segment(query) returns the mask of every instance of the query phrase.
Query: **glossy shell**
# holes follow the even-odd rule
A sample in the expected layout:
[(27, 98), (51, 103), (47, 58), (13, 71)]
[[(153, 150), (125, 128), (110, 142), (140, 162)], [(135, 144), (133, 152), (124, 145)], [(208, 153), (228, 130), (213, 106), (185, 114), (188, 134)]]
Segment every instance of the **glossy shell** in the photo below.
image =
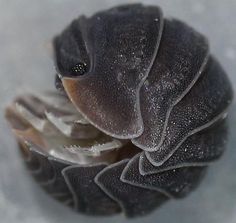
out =
[[(205, 37), (186, 24), (176, 19), (165, 19), (160, 8), (153, 6), (145, 6), (139, 4), (121, 6), (97, 13), (89, 18), (82, 16), (75, 20), (59, 35), (54, 39), (55, 61), (58, 74), (56, 81), (56, 86), (64, 91), (78, 111), (96, 129), (118, 140), (127, 140), (133, 142), (125, 146), (138, 151), (111, 162), (98, 162), (85, 165), (60, 159), (48, 154), (40, 146), (27, 142), (38, 137), (31, 132), (30, 138), (28, 133), (23, 136), (25, 140), (20, 140), (20, 146), (25, 158), (27, 166), (35, 177), (45, 189), (55, 197), (80, 212), (91, 215), (109, 215), (123, 211), (128, 218), (147, 214), (166, 201), (171, 198), (182, 198), (195, 188), (200, 182), (209, 164), (217, 160), (224, 152), (227, 135), (226, 115), (233, 96), (232, 88), (226, 74), (217, 60), (210, 54), (208, 41)], [(15, 124), (15, 113), (8, 109), (7, 116), (15, 130), (21, 126), (21, 133), (32, 128), (27, 124), (22, 123)], [(49, 116), (42, 116), (46, 120), (51, 120)]]

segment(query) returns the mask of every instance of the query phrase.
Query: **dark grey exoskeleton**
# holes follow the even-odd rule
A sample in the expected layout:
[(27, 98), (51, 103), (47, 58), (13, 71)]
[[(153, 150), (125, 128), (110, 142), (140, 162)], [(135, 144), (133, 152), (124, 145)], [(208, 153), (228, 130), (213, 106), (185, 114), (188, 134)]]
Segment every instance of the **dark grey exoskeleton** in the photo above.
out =
[(53, 40), (56, 69), (56, 86), (60, 91), (47, 93), (43, 95), (24, 95), (17, 98), (7, 110), (6, 115), (18, 140), (28, 168), (45, 189), (57, 199), (83, 213), (91, 215), (109, 215), (123, 211), (128, 218), (147, 214), (170, 198), (182, 198), (194, 189), (200, 182), (209, 165), (218, 159), (224, 152), (227, 136), (226, 116), (228, 107), (232, 101), (233, 92), (227, 76), (219, 63), (210, 53), (208, 41), (205, 37), (186, 24), (176, 19), (165, 19), (159, 7), (136, 4), (119, 6), (97, 13), (89, 18), (82, 16), (75, 20), (59, 35)]

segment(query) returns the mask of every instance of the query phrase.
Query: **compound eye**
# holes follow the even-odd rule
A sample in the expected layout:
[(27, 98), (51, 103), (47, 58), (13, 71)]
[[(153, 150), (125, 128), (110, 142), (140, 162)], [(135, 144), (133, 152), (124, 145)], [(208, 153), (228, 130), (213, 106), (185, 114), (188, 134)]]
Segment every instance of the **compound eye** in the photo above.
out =
[(83, 75), (87, 72), (87, 64), (85, 63), (78, 63), (72, 67), (71, 70), (70, 76), (75, 77)]
[(55, 79), (55, 83), (56, 89), (62, 92), (64, 92), (65, 91), (62, 83), (62, 78), (65, 77), (76, 77), (84, 75), (87, 71), (87, 64), (85, 63), (79, 63), (75, 64), (71, 69), (70, 67), (70, 71), (69, 74), (65, 75), (60, 74), (56, 74)]

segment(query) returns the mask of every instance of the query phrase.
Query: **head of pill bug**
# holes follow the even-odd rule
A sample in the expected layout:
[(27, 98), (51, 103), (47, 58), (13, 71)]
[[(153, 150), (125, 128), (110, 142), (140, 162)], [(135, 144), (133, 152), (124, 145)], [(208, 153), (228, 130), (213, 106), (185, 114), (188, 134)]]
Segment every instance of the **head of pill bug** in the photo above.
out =
[(129, 139), (139, 136), (143, 131), (143, 127), (138, 100), (139, 89), (148, 75), (154, 61), (160, 41), (163, 28), (163, 17), (160, 8), (149, 6), (145, 7), (139, 4), (115, 7), (109, 10), (99, 12), (88, 18), (83, 16), (80, 17), (74, 21), (59, 35), (54, 40), (54, 47), (55, 63), (64, 89), (68, 96), (79, 111), (92, 124), (103, 132), (113, 137), (123, 139)]

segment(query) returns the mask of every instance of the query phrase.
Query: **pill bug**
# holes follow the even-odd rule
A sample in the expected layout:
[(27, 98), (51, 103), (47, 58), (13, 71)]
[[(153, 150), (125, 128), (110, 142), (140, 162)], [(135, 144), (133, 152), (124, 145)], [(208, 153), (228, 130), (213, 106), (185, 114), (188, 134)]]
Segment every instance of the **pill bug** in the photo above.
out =
[(135, 4), (119, 6), (99, 12), (89, 18), (82, 16), (75, 20), (59, 35), (53, 41), (55, 60), (57, 72), (55, 83), (58, 90), (41, 94), (27, 94), (19, 96), (6, 110), (6, 116), (16, 136), (27, 167), (43, 188), (55, 198), (79, 212), (90, 215), (111, 215), (122, 211), (128, 218), (147, 214), (171, 198), (182, 198), (197, 187), (210, 164), (218, 159), (224, 152), (227, 136), (227, 110), (232, 100), (233, 92), (227, 76), (219, 63), (210, 53), (207, 39), (188, 25), (176, 19), (165, 19), (159, 7)]

